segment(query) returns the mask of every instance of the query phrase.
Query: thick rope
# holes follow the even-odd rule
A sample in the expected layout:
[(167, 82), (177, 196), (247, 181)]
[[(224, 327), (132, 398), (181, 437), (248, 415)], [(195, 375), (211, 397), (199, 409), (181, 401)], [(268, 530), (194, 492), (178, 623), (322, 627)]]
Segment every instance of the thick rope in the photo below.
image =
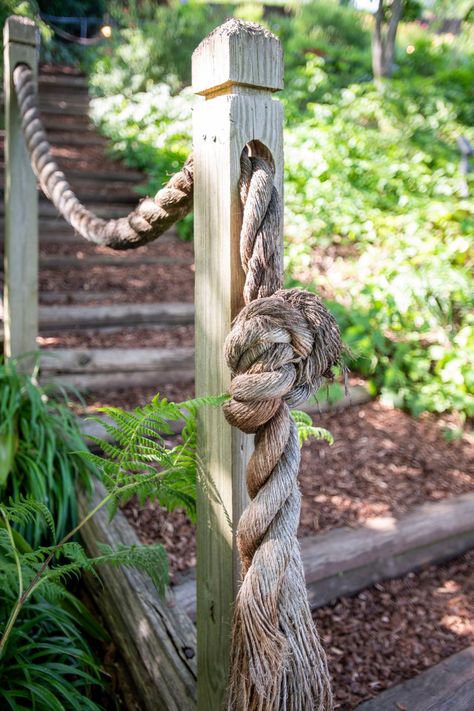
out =
[(247, 485), (251, 502), (242, 515), (236, 532), (243, 578), (234, 611), (228, 711), (327, 711), (332, 708), (332, 696), (326, 658), (311, 616), (297, 535), (300, 513), (300, 493), (297, 481), (300, 455), (296, 426), (290, 414), (290, 407), (298, 406), (319, 387), (324, 377), (331, 377), (331, 368), (339, 362), (342, 346), (337, 324), (317, 296), (301, 290), (282, 290), (282, 266), (280, 240), (282, 206), (273, 183), (273, 170), (264, 159), (249, 156), (246, 149), (242, 156), (242, 174), (240, 188), (243, 217), (241, 237), (241, 257), (246, 276), (244, 295), (246, 305), (235, 320), (225, 345), (226, 360), (232, 372), (231, 399), (225, 404), (225, 414), (231, 424), (248, 433), (255, 433), (255, 449), (247, 468)]
[(192, 210), (193, 202), (193, 163), (191, 155), (181, 170), (172, 177), (166, 186), (157, 193), (154, 199), (144, 198), (127, 217), (105, 221), (84, 207), (71, 189), (64, 174), (59, 168), (53, 157), (40, 116), (36, 84), (32, 70), (27, 65), (21, 64), (14, 69), (13, 79), (19, 106), (22, 126), (33, 170), (39, 181), (41, 188), (67, 222), (85, 239), (99, 245), (110, 247), (117, 250), (132, 249), (153, 241)]

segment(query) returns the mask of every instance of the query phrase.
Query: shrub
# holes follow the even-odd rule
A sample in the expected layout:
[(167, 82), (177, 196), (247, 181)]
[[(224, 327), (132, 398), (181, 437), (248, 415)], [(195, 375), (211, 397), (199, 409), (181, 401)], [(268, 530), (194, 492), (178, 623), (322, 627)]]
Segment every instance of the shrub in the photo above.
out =
[[(423, 410), (472, 412), (472, 386), (466, 364), (472, 331), (469, 271), (473, 264), (468, 245), (474, 226), (472, 204), (460, 197), (459, 154), (455, 143), (460, 133), (474, 143), (474, 56), (464, 36), (449, 44), (411, 25), (401, 27), (399, 63), (395, 78), (378, 90), (370, 79), (370, 37), (362, 15), (331, 2), (303, 4), (294, 19), (276, 14), (265, 18), (271, 28), (283, 38), (286, 56), (286, 87), (282, 95), (286, 113), (285, 158), (286, 263), (288, 284), (322, 288), (338, 316), (345, 336), (356, 354), (351, 366), (371, 379), (374, 389), (417, 413)], [(161, 107), (148, 108), (145, 97), (119, 98), (120, 109), (112, 108), (112, 103), (96, 104), (96, 117), (122, 154), (153, 176), (153, 190), (160, 186), (191, 150), (191, 95), (185, 91), (178, 94), (160, 85)], [(414, 54), (404, 52), (407, 43), (415, 44)], [(315, 266), (328, 263), (328, 272)]]

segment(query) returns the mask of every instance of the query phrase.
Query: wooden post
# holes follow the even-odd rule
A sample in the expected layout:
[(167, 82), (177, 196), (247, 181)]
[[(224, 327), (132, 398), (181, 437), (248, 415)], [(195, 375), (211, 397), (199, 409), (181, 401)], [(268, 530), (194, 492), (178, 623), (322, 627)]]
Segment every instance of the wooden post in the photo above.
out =
[[(4, 352), (6, 357), (16, 357), (36, 350), (36, 338), (38, 331), (38, 197), (36, 179), (33, 173), (21, 125), (18, 105), (13, 82), (13, 70), (20, 63), (26, 63), (37, 74), (38, 32), (34, 22), (24, 17), (9, 17), (4, 25), (5, 123), (6, 132), (5, 149), (5, 223)], [(28, 367), (32, 360), (22, 361), (22, 367)]]
[[(193, 90), (205, 97), (194, 109), (194, 195), (196, 274), (196, 390), (198, 395), (220, 394), (229, 390), (230, 375), (224, 360), (223, 347), (233, 319), (243, 305), (242, 294), (244, 279), (239, 253), (241, 211), (238, 189), (241, 153), (247, 142), (258, 141), (270, 151), (276, 170), (276, 187), (282, 194), (283, 148), (282, 130), (283, 114), (281, 103), (272, 99), (272, 93), (283, 87), (283, 66), (281, 45), (278, 39), (259, 26), (233, 19), (218, 28), (203, 41), (193, 54)], [(198, 680), (198, 708), (202, 711), (217, 711), (222, 707), (227, 681), (230, 645), (232, 604), (240, 579), (233, 531), (247, 500), (245, 470), (254, 439), (230, 428), (220, 410), (209, 408), (199, 419), (198, 445), (201, 463), (198, 479), (197, 584)]]

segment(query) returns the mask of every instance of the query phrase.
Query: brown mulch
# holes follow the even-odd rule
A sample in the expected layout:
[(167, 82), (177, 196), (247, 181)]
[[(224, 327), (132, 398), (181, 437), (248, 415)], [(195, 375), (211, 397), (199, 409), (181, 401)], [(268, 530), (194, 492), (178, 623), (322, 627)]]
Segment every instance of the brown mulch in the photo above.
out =
[(88, 329), (77, 331), (68, 331), (48, 332), (47, 336), (41, 336), (37, 338), (37, 344), (43, 348), (136, 348), (139, 343), (139, 347), (162, 348), (194, 347), (194, 326), (177, 326), (175, 327), (148, 329), (127, 328), (123, 327), (119, 330), (113, 329), (109, 331), (100, 331), (92, 329)]
[(40, 255), (53, 255), (76, 256), (78, 260), (96, 255), (103, 255), (116, 257), (118, 261), (128, 259), (137, 260), (141, 257), (154, 256), (164, 256), (172, 258), (192, 260), (194, 254), (193, 243), (184, 241), (178, 238), (160, 241), (159, 238), (147, 245), (144, 245), (135, 249), (125, 251), (112, 249), (108, 247), (97, 246), (78, 237), (77, 243), (40, 243)]
[(39, 284), (40, 292), (52, 291), (57, 292), (61, 291), (71, 293), (79, 291), (104, 292), (110, 290), (122, 291), (123, 297), (123, 303), (180, 302), (192, 302), (194, 298), (194, 265), (178, 264), (180, 265), (135, 265), (131, 267), (116, 266), (94, 266), (87, 269), (80, 268), (42, 269), (39, 276)]
[(405, 413), (374, 401), (365, 405), (314, 418), (317, 424), (328, 429), (336, 440), (332, 447), (325, 443), (312, 440), (303, 447), (300, 481), (303, 494), (303, 501), (300, 534), (307, 535), (344, 525), (353, 526), (362, 524), (370, 517), (391, 515), (396, 517), (427, 501), (435, 501), (474, 490), (474, 451), (471, 437), (449, 443), (444, 439), (440, 422), (431, 416), (416, 419)]
[(410, 678), (474, 643), (474, 551), (441, 566), (431, 566), (416, 574), (410, 572), (405, 578), (379, 583), (351, 598), (342, 598), (333, 605), (318, 609), (314, 615), (328, 657), (338, 711), (351, 711), (365, 699), (375, 696), (383, 690)]
[[(303, 447), (300, 480), (303, 497), (299, 536), (310, 535), (342, 526), (357, 526), (376, 516), (398, 516), (428, 501), (435, 501), (474, 490), (474, 458), (471, 438), (467, 435), (461, 440), (448, 443), (444, 439), (441, 423), (431, 416), (415, 419), (400, 411), (384, 406), (378, 400), (338, 412), (321, 414), (314, 418), (315, 423), (330, 430), (336, 440), (332, 448), (325, 442), (310, 441)], [(172, 572), (181, 571), (192, 565), (195, 558), (194, 528), (179, 511), (168, 515), (155, 503), (148, 504), (141, 514), (135, 504), (130, 504), (126, 512), (142, 541), (162, 541), (169, 552)], [(128, 408), (149, 402), (155, 393), (155, 389), (122, 392), (97, 393), (87, 399), (88, 410), (107, 404)], [(162, 395), (177, 401), (193, 397), (192, 385), (184, 389), (174, 386), (159, 389)], [(176, 536), (171, 535), (176, 527)]]

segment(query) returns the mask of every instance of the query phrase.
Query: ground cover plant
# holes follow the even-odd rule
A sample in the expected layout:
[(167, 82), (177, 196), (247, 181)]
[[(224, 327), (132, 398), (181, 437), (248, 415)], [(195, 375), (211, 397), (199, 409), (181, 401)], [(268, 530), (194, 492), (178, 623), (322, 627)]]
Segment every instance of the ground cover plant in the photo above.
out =
[[(349, 366), (367, 378), (374, 392), (412, 412), (456, 410), (462, 418), (474, 414), (469, 356), (474, 341), (470, 276), (474, 227), (473, 202), (461, 196), (457, 139), (461, 134), (474, 143), (473, 115), (474, 57), (471, 46), (472, 30), (468, 22), (459, 37), (436, 35), (414, 23), (401, 25), (393, 78), (375, 86), (371, 78), (370, 46), (372, 18), (330, 1), (299, 6), (290, 15), (265, 13), (264, 21), (283, 39), (286, 59), (286, 88), (282, 94), (286, 112), (285, 151), (286, 264), (288, 285), (298, 284), (321, 291), (339, 321), (345, 339), (354, 354)], [(206, 18), (202, 5), (189, 4), (164, 8), (126, 25), (118, 36), (114, 53), (107, 50), (91, 69), (91, 83), (98, 97), (93, 103), (93, 117), (111, 139), (118, 154), (149, 175), (148, 193), (152, 193), (179, 167), (191, 149), (191, 108), (194, 98), (188, 86), (191, 52), (205, 32), (220, 22), (220, 17)], [(135, 87), (127, 61), (137, 43), (147, 47), (166, 30), (166, 22), (173, 26), (180, 59), (153, 61), (153, 73), (143, 61)], [(201, 34), (189, 32), (190, 18), (196, 13)], [(178, 229), (190, 236), (191, 217)], [(249, 16), (249, 4), (235, 12)], [(105, 85), (105, 68), (114, 81)]]

